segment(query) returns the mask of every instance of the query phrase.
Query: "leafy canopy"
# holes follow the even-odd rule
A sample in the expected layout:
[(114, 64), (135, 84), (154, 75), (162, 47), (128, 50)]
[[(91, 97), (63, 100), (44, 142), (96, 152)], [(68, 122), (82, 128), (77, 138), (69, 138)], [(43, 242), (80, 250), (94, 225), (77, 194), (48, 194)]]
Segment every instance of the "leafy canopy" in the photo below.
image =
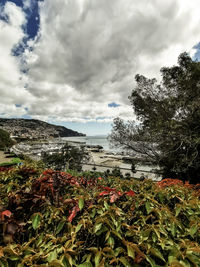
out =
[(49, 168), (53, 168), (56, 170), (72, 169), (73, 170), (81, 171), (83, 163), (88, 160), (89, 157), (88, 154), (83, 147), (79, 148), (77, 147), (71, 146), (66, 143), (60, 151), (59, 153), (49, 154), (45, 152), (42, 156), (42, 160), (48, 169)]
[(2, 129), (0, 129), (0, 149), (5, 149), (3, 148), (11, 147), (13, 144), (14, 143), (11, 139), (9, 133), (5, 131)]
[(149, 79), (141, 75), (135, 75), (136, 85), (129, 98), (137, 118), (137, 122), (130, 122), (126, 123), (122, 120), (118, 118), (115, 119), (113, 129), (110, 138), (111, 142), (116, 146), (131, 150), (151, 161), (160, 165), (163, 171), (163, 175), (174, 177), (178, 177), (184, 180), (188, 179), (192, 182), (198, 182), (200, 178), (200, 111), (199, 107), (200, 99), (200, 62), (194, 62), (186, 52), (179, 56), (177, 66), (169, 67), (163, 67), (161, 70), (162, 79), (159, 84), (156, 79)]

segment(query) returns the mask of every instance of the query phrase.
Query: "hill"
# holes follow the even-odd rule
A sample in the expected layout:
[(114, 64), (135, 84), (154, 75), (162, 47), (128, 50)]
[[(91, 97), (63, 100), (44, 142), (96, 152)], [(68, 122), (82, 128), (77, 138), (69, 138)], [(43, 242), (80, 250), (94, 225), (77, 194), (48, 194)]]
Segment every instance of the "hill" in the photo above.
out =
[(32, 119), (15, 119), (17, 118), (12, 119), (0, 118), (0, 129), (2, 129), (8, 132), (11, 136), (15, 136), (16, 138), (33, 139), (46, 139), (50, 137), (59, 137), (80, 136), (84, 136), (84, 134), (74, 131), (63, 126), (59, 126), (51, 124), (48, 123), (43, 121)]

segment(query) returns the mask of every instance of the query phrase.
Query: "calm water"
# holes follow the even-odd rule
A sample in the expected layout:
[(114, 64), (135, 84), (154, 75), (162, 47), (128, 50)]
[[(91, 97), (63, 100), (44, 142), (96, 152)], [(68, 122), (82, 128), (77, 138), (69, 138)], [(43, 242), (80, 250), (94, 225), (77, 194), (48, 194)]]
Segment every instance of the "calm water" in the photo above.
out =
[(80, 142), (84, 142), (88, 145), (98, 145), (102, 146), (104, 150), (109, 151), (120, 151), (115, 149), (116, 148), (111, 148), (107, 139), (107, 136), (84, 136), (86, 137), (82, 136), (84, 137), (66, 137), (62, 138), (63, 140), (70, 141)]

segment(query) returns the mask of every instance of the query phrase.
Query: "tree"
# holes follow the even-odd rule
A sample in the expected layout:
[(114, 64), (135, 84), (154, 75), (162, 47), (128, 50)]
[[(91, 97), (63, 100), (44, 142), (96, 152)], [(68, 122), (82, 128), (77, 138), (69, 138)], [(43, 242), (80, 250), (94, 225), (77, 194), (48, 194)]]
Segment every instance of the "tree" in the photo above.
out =
[(11, 147), (14, 143), (10, 137), (10, 134), (2, 129), (0, 129), (0, 149), (3, 149)]
[(88, 154), (84, 149), (83, 147), (79, 148), (77, 147), (71, 146), (66, 143), (59, 153), (55, 153), (51, 155), (45, 152), (44, 152), (42, 156), (42, 160), (48, 169), (49, 168), (53, 168), (56, 170), (72, 169), (73, 170), (81, 171), (83, 163), (88, 160)]
[(136, 122), (125, 122), (118, 118), (114, 120), (114, 125), (109, 139), (113, 145), (134, 151), (136, 153), (155, 163), (160, 165), (164, 176), (177, 177), (184, 180), (189, 180), (194, 183), (200, 182), (200, 88), (200, 62), (193, 61), (187, 53), (182, 53), (178, 59), (178, 65), (171, 67), (165, 67), (161, 69), (162, 80), (159, 84), (155, 79), (149, 79), (141, 75), (135, 75), (136, 85), (129, 98), (137, 118)]

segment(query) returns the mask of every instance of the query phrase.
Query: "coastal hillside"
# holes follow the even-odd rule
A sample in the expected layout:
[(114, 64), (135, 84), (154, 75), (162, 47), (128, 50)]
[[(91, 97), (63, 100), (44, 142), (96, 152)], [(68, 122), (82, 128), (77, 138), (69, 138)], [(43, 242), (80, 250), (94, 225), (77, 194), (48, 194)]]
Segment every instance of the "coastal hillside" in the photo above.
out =
[(0, 129), (2, 129), (8, 132), (12, 136), (16, 138), (32, 139), (36, 139), (40, 138), (45, 139), (51, 137), (60, 137), (79, 136), (84, 136), (84, 134), (74, 131), (63, 126), (59, 126), (47, 123), (43, 121), (32, 119), (10, 119), (0, 118)]

